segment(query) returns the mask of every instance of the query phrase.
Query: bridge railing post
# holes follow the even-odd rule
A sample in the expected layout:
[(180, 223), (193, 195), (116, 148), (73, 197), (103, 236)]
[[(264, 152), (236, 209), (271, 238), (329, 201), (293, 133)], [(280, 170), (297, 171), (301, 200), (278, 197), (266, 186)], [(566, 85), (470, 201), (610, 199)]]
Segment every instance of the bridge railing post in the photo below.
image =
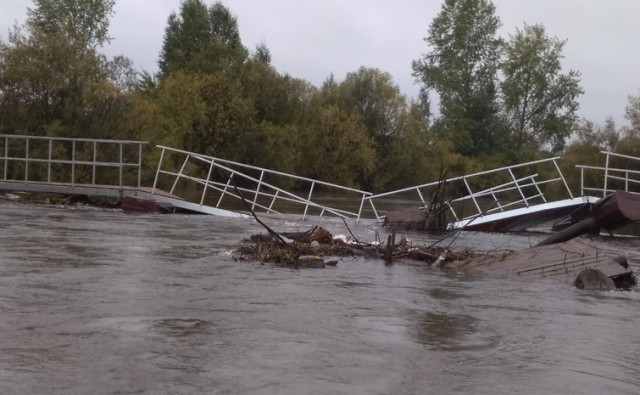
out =
[(93, 154), (92, 173), (92, 184), (94, 184), (95, 186), (96, 180), (96, 169), (97, 149), (97, 143), (95, 140), (93, 143)]
[(159, 158), (157, 170), (154, 179), (152, 190), (152, 194), (155, 194), (155, 190), (157, 185), (158, 180), (161, 169), (165, 151), (165, 150), (164, 146), (161, 151), (160, 158)]
[(172, 186), (170, 193), (173, 194), (179, 180), (182, 177), (183, 173), (184, 170), (190, 158), (190, 155), (187, 155), (180, 170), (178, 174), (176, 174), (176, 177)]
[(119, 146), (119, 186), (122, 187), (123, 185), (123, 162), (124, 164), (123, 157), (123, 143), (120, 143)]
[(468, 183), (467, 179), (468, 178), (463, 176), (462, 179), (464, 184), (468, 191), (477, 210), (477, 213), (480, 214), (483, 212), (478, 202), (475, 194), (471, 188), (469, 183)]
[(27, 137), (25, 140), (25, 174), (24, 179), (26, 183), (28, 180), (29, 160), (29, 140)]
[(361, 198), (358, 212), (356, 220), (356, 223), (359, 223), (360, 217), (361, 219), (362, 211), (364, 206), (364, 202), (367, 195), (365, 194), (367, 193), (363, 193)]
[(204, 203), (205, 197), (209, 187), (209, 184), (212, 172), (214, 165), (214, 161), (212, 160), (208, 171), (207, 178), (205, 181), (201, 198), (200, 203), (201, 207)]
[(5, 137), (5, 144), (4, 149), (5, 147), (4, 158), (5, 158), (4, 165), (4, 180), (7, 180), (8, 174), (8, 148), (9, 142), (8, 137)]
[(610, 156), (608, 152), (606, 155), (605, 163), (604, 176), (603, 196), (604, 198), (607, 194), (608, 182), (609, 172)]
[(72, 142), (72, 152), (71, 167), (72, 165), (71, 172), (71, 185), (74, 186), (75, 184), (75, 158), (76, 142), (74, 139)]
[(227, 193), (227, 191), (232, 181), (232, 179), (234, 175), (234, 173), (230, 173), (230, 175), (224, 188), (220, 195), (220, 196), (217, 202), (216, 207), (219, 207), (222, 202), (223, 198)]
[(254, 196), (254, 198), (252, 204), (252, 210), (255, 210), (255, 208), (258, 198), (260, 191), (261, 186), (264, 175), (264, 169), (260, 174), (259, 181), (258, 181)]
[(52, 144), (53, 140), (51, 139), (49, 139), (48, 144), (48, 151), (47, 170), (47, 182), (51, 182), (51, 172), (52, 152)]
[(306, 217), (311, 199), (315, 185), (315, 182), (312, 182), (308, 196), (306, 203), (302, 220), (304, 221)]
[(572, 192), (555, 158), (553, 160), (554, 167), (555, 165), (556, 170), (560, 176), (565, 187), (567, 191), (570, 198), (573, 199), (574, 197)]
[(137, 186), (140, 187), (141, 185), (142, 164), (142, 143), (138, 143), (138, 161), (137, 182)]

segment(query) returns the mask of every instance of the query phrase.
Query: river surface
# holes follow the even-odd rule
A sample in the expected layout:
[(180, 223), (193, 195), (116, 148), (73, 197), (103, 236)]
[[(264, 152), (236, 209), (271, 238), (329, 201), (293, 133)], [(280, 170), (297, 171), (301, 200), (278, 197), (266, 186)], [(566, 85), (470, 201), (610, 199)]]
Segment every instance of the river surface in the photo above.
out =
[[(404, 261), (388, 267), (376, 259), (343, 259), (335, 268), (294, 270), (234, 261), (233, 249), (239, 240), (262, 230), (253, 220), (181, 215), (128, 215), (118, 211), (60, 208), (0, 202), (0, 394), (508, 394), (640, 394), (640, 294), (636, 290), (599, 293), (581, 291), (565, 285), (545, 282), (526, 283), (447, 272)], [(472, 233), (459, 236), (455, 248), (494, 249), (527, 247), (541, 236), (492, 235)], [(305, 230), (315, 223), (334, 233), (349, 233), (341, 221), (266, 217), (265, 221), (278, 230)], [(374, 240), (376, 232), (385, 233), (375, 223), (365, 222), (351, 228), (361, 240)], [(608, 242), (612, 249), (634, 256), (640, 245), (634, 238)], [(429, 236), (409, 235), (416, 243), (429, 242)]]

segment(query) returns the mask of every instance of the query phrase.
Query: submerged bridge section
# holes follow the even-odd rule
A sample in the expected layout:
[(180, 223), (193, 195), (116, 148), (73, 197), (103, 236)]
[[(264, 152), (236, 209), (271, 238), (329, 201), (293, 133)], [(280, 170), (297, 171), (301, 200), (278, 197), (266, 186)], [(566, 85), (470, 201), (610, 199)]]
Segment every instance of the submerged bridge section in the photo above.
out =
[[(599, 198), (584, 196), (588, 192), (603, 196), (615, 189), (640, 189), (639, 171), (628, 169), (637, 167), (637, 158), (605, 152), (606, 162), (604, 167), (578, 166), (581, 172), (582, 197), (573, 195), (558, 165), (559, 156), (432, 182), (404, 189), (378, 194), (299, 176), (164, 146), (157, 146), (150, 150), (147, 142), (138, 141), (8, 135), (0, 135), (0, 190), (46, 192), (73, 195), (101, 196), (122, 199), (137, 199), (163, 205), (172, 210), (235, 217), (247, 217), (250, 211), (272, 214), (294, 214), (305, 219), (309, 216), (331, 216), (358, 221), (363, 218), (374, 218), (382, 223), (385, 213), (403, 206), (420, 206), (422, 210), (431, 210), (436, 202), (444, 207), (450, 229), (517, 231), (565, 215), (582, 206), (595, 202)], [(589, 172), (604, 172), (604, 186), (589, 187), (587, 180), (603, 179)], [(550, 201), (544, 192), (552, 189), (555, 197), (563, 190), (565, 198)]]
[(143, 141), (57, 138), (33, 136), (0, 135), (0, 167), (2, 171), (0, 182), (0, 190), (52, 193), (70, 195), (96, 196), (123, 200), (130, 198), (156, 202), (173, 211), (183, 211), (237, 217), (246, 215), (231, 211), (202, 206), (161, 190), (142, 186), (143, 174), (143, 147), (148, 143)]
[[(485, 231), (520, 231), (569, 214), (583, 205), (595, 202), (598, 198), (586, 197), (574, 197), (557, 163), (559, 156), (490, 170), (437, 181), (403, 189), (370, 196), (366, 198), (371, 204), (379, 221), (385, 219), (375, 209), (374, 200), (383, 203), (385, 199), (402, 197), (412, 202), (417, 202), (425, 211), (439, 210), (446, 215), (449, 229), (459, 229)], [(565, 197), (559, 200), (548, 200), (545, 191), (555, 188), (555, 195), (563, 194)]]
[(321, 216), (329, 215), (346, 219), (360, 219), (365, 198), (372, 194), (366, 191), (241, 163), (164, 146), (157, 146), (160, 150), (160, 157), (153, 184), (152, 191), (160, 187), (172, 194), (179, 190), (187, 190), (200, 204), (218, 208), (229, 208), (237, 210), (279, 214), (301, 214), (303, 220), (310, 215)]
[[(249, 208), (243, 201), (247, 202), (251, 210), (268, 213), (298, 213), (305, 219), (307, 215), (331, 215), (344, 218), (360, 218), (362, 199), (372, 193), (356, 189), (186, 151), (158, 145), (155, 151), (146, 153), (146, 157), (158, 162), (146, 168), (143, 162), (143, 148), (149, 144), (143, 141), (116, 140), (9, 135), (0, 135), (0, 190), (37, 192), (108, 197), (123, 200), (134, 199), (163, 205), (170, 210), (234, 217), (248, 217)], [(297, 192), (288, 192), (287, 187)]]

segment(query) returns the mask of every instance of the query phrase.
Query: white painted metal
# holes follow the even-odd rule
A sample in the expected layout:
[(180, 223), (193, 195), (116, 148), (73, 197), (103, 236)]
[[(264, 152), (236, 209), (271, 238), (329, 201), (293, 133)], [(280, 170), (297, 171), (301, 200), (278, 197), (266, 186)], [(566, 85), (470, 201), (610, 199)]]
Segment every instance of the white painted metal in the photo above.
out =
[[(76, 166), (91, 166), (91, 184), (106, 183), (105, 180), (96, 180), (96, 170), (100, 168), (118, 168), (118, 186), (124, 186), (123, 175), (125, 170), (130, 169), (137, 174), (137, 186), (140, 186), (142, 165), (142, 146), (148, 143), (143, 141), (123, 140), (90, 139), (82, 138), (75, 139), (70, 138), (0, 134), (0, 138), (4, 143), (4, 156), (0, 158), (0, 162), (3, 162), (3, 181), (17, 180), (12, 178), (8, 170), (12, 163), (24, 163), (24, 176), (22, 180), (26, 182), (52, 182), (52, 176), (51, 165), (58, 165), (68, 166), (71, 176), (69, 180), (61, 180), (72, 185), (76, 184)], [(117, 161), (111, 161), (97, 160), (98, 152), (102, 146), (119, 146), (119, 156)], [(86, 143), (92, 145), (91, 160), (77, 160), (77, 143)], [(71, 151), (67, 156), (53, 157), (53, 143), (71, 143)], [(125, 145), (138, 146), (138, 155), (134, 162), (124, 161), (123, 149)], [(30, 164), (45, 163), (47, 167), (46, 178), (38, 178), (31, 172)], [(30, 145), (31, 141), (43, 141), (48, 145), (46, 154), (39, 156), (32, 150)], [(10, 149), (11, 143), (24, 141), (24, 152), (13, 153)]]
[[(600, 152), (605, 155), (605, 167), (582, 165), (576, 165), (576, 168), (580, 169), (580, 176), (581, 193), (584, 195), (591, 193), (601, 194), (603, 197), (617, 190), (622, 190), (633, 193), (639, 193), (640, 187), (640, 170), (632, 169), (640, 167), (640, 158), (632, 156), (605, 151)], [(599, 180), (602, 175), (603, 182), (602, 187), (588, 184), (587, 174), (596, 174)], [(611, 163), (617, 159), (627, 160), (622, 164), (630, 167), (614, 167)]]
[[(420, 201), (425, 202), (423, 195), (430, 196), (432, 191), (443, 183), (448, 186), (459, 184), (467, 193), (447, 202), (448, 209), (453, 217), (457, 219), (461, 217), (455, 208), (455, 204), (469, 200), (476, 211), (465, 219), (474, 218), (497, 211), (502, 212), (509, 208), (523, 206), (527, 207), (537, 199), (543, 204), (547, 201), (542, 188), (546, 184), (561, 182), (565, 188), (569, 199), (574, 198), (557, 163), (558, 157), (538, 160), (515, 165), (503, 167), (439, 181), (432, 182), (412, 187), (365, 197), (364, 200), (369, 200), (376, 218), (380, 221), (384, 218), (380, 216), (374, 205), (374, 200), (412, 192), (417, 193)], [(484, 176), (495, 176), (502, 173), (511, 181), (495, 186), (475, 191), (471, 186), (471, 180), (480, 178)], [(531, 167), (536, 168), (543, 166), (550, 166), (548, 173), (556, 173), (557, 177), (542, 180), (538, 180), (539, 173), (522, 176), (518, 178), (514, 172), (518, 170), (523, 171)], [(520, 199), (511, 199), (506, 203), (500, 201), (500, 195), (515, 191)], [(482, 198), (489, 198), (493, 200), (493, 207), (483, 212)], [(533, 195), (529, 190), (534, 190)]]
[[(55, 138), (38, 136), (0, 135), (0, 143), (4, 142), (4, 156), (0, 157), (0, 163), (4, 168), (2, 172), (3, 178), (0, 182), (0, 189), (33, 192), (41, 192), (95, 196), (112, 197), (121, 199), (128, 196), (152, 200), (163, 203), (169, 203), (174, 207), (207, 214), (230, 217), (248, 217), (243, 214), (190, 202), (161, 192), (155, 189), (157, 177), (154, 181), (154, 188), (148, 192), (141, 186), (142, 148), (147, 142), (141, 141), (119, 140)], [(71, 178), (60, 182), (52, 182), (52, 165), (67, 166)], [(117, 161), (99, 160), (99, 150), (108, 144), (117, 147)], [(117, 168), (117, 184), (109, 184), (110, 180), (100, 179), (96, 171), (101, 168)], [(80, 184), (76, 179), (76, 170), (78, 166), (91, 166), (90, 182)], [(77, 150), (79, 143), (87, 143), (92, 147), (91, 160), (78, 160)], [(69, 144), (71, 149), (66, 157), (56, 157), (53, 152), (54, 143)], [(36, 140), (45, 141), (47, 153), (39, 157), (35, 154), (30, 143)], [(24, 174), (17, 178), (11, 178), (10, 165), (16, 162), (24, 164)], [(34, 163), (46, 163), (46, 177), (35, 175), (29, 165)], [(132, 161), (125, 161), (124, 148), (132, 145), (137, 147), (137, 158)], [(124, 174), (129, 170), (136, 172), (135, 183), (125, 184)], [(11, 151), (12, 144), (19, 146), (24, 141), (23, 152)]]
[[(513, 165), (375, 195), (366, 191), (186, 151), (158, 145), (161, 151), (152, 187), (147, 196), (159, 202), (166, 202), (181, 208), (212, 214), (238, 217), (243, 215), (220, 208), (224, 197), (240, 198), (231, 186), (234, 179), (254, 186), (238, 188), (242, 193), (252, 197), (252, 208), (277, 213), (274, 208), (278, 201), (300, 206), (304, 221), (311, 207), (317, 209), (321, 216), (328, 213), (339, 217), (361, 219), (367, 200), (374, 217), (380, 221), (383, 217), (374, 203), (382, 198), (396, 196), (402, 193), (416, 193), (420, 202), (426, 206), (434, 188), (444, 183), (451, 185), (458, 182), (465, 193), (448, 201), (447, 205), (455, 221), (451, 226), (455, 228), (471, 221), (477, 224), (497, 218), (518, 215), (525, 209), (533, 212), (566, 204), (574, 204), (580, 199), (590, 201), (594, 198), (574, 198), (557, 164), (558, 157)], [(34, 136), (0, 135), (0, 143), (4, 140), (4, 154), (0, 159), (0, 165), (4, 164), (2, 173), (8, 189), (91, 194), (107, 196), (141, 196), (148, 193), (128, 187), (141, 187), (142, 147), (147, 142), (119, 140), (54, 138)], [(623, 183), (625, 190), (640, 184), (640, 171), (613, 167), (612, 159), (617, 157), (640, 162), (639, 158), (602, 151), (606, 156), (605, 167), (579, 166), (581, 173), (581, 192), (584, 196), (588, 191), (606, 194), (611, 192), (610, 185)], [(103, 167), (118, 168), (118, 188), (103, 188), (99, 185), (78, 184), (75, 179), (77, 166), (91, 166), (91, 184), (99, 184), (97, 169)], [(329, 191), (336, 191), (342, 194), (353, 194), (355, 199), (360, 201), (356, 212), (329, 206), (318, 201), (317, 191), (320, 187)], [(178, 184), (181, 180), (203, 189), (196, 203), (164, 194), (159, 188), (160, 177), (170, 177), (171, 193), (175, 193)], [(545, 184), (561, 182), (570, 198), (555, 202), (548, 202), (543, 193)], [(273, 177), (282, 177), (300, 185), (305, 183), (309, 186), (300, 196), (272, 184)], [(474, 191), (473, 185), (483, 185), (477, 179), (484, 176), (494, 176), (503, 173), (511, 181)], [(585, 185), (585, 171), (604, 171), (604, 186), (600, 188), (590, 188)], [(102, 144), (117, 144), (119, 153), (116, 161), (99, 160), (98, 152)], [(66, 183), (53, 185), (52, 165), (68, 166), (71, 177)], [(557, 177), (541, 180), (538, 172), (518, 177), (515, 173), (549, 164), (553, 170), (545, 174), (557, 173)], [(90, 143), (93, 147), (91, 160), (77, 159), (77, 143)], [(56, 157), (52, 146), (57, 142), (68, 142), (72, 146), (68, 157)], [(30, 164), (46, 163), (46, 179), (38, 180), (32, 176)], [(10, 165), (15, 162), (24, 164), (24, 175), (18, 180), (10, 179)], [(137, 171), (137, 185), (124, 186), (123, 172), (125, 168)], [(137, 145), (139, 155), (135, 161), (125, 162), (124, 149), (126, 145)], [(36, 157), (31, 141), (46, 140), (48, 144), (47, 151), (42, 157)], [(457, 207), (466, 201), (470, 201), (475, 213), (462, 216)], [(16, 139), (25, 142), (20, 154), (11, 151)], [(214, 172), (225, 175), (227, 181), (221, 182), (212, 176)], [(501, 200), (504, 193), (510, 193), (520, 198), (508, 200)], [(207, 198), (212, 196), (217, 202), (215, 207), (206, 206)], [(194, 168), (204, 170), (204, 174), (189, 174)], [(177, 171), (172, 168), (172, 163), (179, 163)], [(267, 200), (264, 204), (260, 203), (261, 198)]]
[[(253, 208), (258, 208), (267, 212), (275, 212), (273, 208), (277, 200), (300, 206), (303, 212), (303, 221), (307, 217), (310, 208), (317, 208), (321, 216), (328, 213), (338, 217), (359, 219), (365, 197), (372, 195), (370, 192), (286, 173), (196, 153), (159, 145), (162, 152), (155, 179), (154, 188), (158, 185), (158, 178), (168, 176), (175, 186), (181, 179), (202, 187), (200, 201), (204, 202), (208, 196), (216, 195), (218, 208), (225, 197), (241, 199), (230, 186), (233, 180), (249, 182), (254, 185), (253, 189), (239, 189), (243, 194), (247, 193), (253, 197), (251, 204)], [(360, 211), (354, 212), (329, 206), (317, 202), (316, 188), (320, 186), (324, 189), (345, 194), (353, 194), (360, 202)], [(266, 176), (273, 177), (279, 177), (300, 183), (305, 183), (309, 185), (308, 191), (302, 197), (280, 188), (265, 180)], [(198, 175), (188, 174), (190, 164), (198, 168), (198, 164), (214, 169), (228, 176), (226, 183), (212, 180), (210, 175)], [(167, 157), (184, 161), (181, 168), (177, 171), (172, 170)], [(268, 206), (258, 203), (259, 196), (270, 199)], [(251, 176), (248, 172), (260, 172), (258, 178)]]
[(583, 197), (578, 197), (543, 203), (490, 214), (479, 215), (474, 217), (469, 217), (462, 220), (452, 222), (448, 226), (450, 230), (461, 229), (470, 224), (479, 225), (492, 222), (503, 219), (516, 217), (522, 215), (538, 213), (553, 209), (568, 207), (575, 207), (587, 203), (594, 203), (600, 199), (596, 197), (587, 196)]

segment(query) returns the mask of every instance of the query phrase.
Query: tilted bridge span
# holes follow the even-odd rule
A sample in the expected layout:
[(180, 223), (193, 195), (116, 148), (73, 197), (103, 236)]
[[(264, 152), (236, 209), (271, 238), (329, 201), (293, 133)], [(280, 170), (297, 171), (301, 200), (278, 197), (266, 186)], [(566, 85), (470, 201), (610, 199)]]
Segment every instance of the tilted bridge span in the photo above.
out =
[[(452, 196), (444, 201), (452, 229), (491, 229), (492, 224), (501, 224), (503, 230), (521, 230), (551, 216), (563, 215), (582, 205), (593, 202), (599, 198), (584, 196), (586, 192), (604, 196), (617, 184), (625, 185), (626, 190), (638, 184), (639, 172), (609, 166), (612, 159), (622, 157), (630, 161), (639, 159), (606, 152), (605, 167), (578, 166), (581, 172), (581, 197), (573, 195), (558, 165), (558, 157), (524, 163), (427, 183), (413, 187), (377, 194), (357, 189), (165, 146), (157, 146), (150, 150), (148, 142), (140, 141), (10, 135), (0, 135), (0, 190), (37, 192), (108, 197), (123, 200), (131, 199), (157, 203), (173, 211), (178, 211), (235, 217), (248, 217), (247, 203), (254, 212), (298, 214), (304, 220), (310, 216), (333, 216), (358, 221), (366, 217), (382, 222), (386, 211), (405, 205), (428, 207), (431, 199), (444, 184)], [(588, 187), (585, 183), (585, 173), (594, 171), (604, 173), (604, 187)], [(544, 193), (552, 186), (565, 192), (566, 198), (550, 201)]]

